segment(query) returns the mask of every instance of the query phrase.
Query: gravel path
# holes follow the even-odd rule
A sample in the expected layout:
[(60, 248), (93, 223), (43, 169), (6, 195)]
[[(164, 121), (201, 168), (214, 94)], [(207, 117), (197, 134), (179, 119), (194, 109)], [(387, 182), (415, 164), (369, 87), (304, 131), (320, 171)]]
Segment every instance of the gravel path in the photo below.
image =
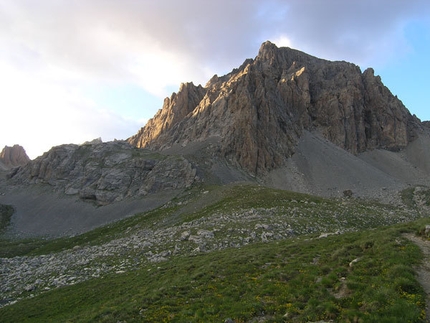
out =
[(412, 234), (406, 234), (405, 237), (419, 246), (423, 253), (424, 257), (423, 262), (420, 266), (415, 269), (418, 275), (418, 280), (422, 286), (427, 295), (426, 306), (426, 321), (430, 323), (430, 242), (423, 239)]

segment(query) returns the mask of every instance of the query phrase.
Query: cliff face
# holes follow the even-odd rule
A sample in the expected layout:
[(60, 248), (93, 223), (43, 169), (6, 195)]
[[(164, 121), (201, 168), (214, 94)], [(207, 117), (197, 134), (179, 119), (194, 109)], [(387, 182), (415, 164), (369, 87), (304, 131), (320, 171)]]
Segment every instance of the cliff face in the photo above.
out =
[(256, 58), (246, 60), (241, 67), (222, 77), (215, 76), (203, 87), (190, 83), (182, 85), (178, 93), (165, 100), (163, 107), (136, 135), (127, 140), (133, 145), (153, 149), (165, 149), (178, 144), (184, 146), (191, 142), (203, 141), (211, 137), (220, 137), (218, 155), (227, 158), (253, 174), (258, 174), (281, 166), (295, 153), (295, 146), (304, 130), (317, 131), (336, 145), (354, 154), (377, 148), (399, 150), (415, 139), (423, 126), (382, 83), (370, 68), (362, 73), (359, 67), (351, 63), (326, 61), (289, 48), (278, 48), (270, 42), (264, 42)]
[(162, 109), (159, 110), (154, 117), (147, 122), (145, 129), (141, 129), (136, 136), (135, 135), (131, 141), (136, 147), (145, 147), (147, 142), (151, 142), (156, 138), (161, 138), (166, 137), (168, 131), (175, 125), (183, 120), (187, 115), (193, 111), (203, 98), (206, 91), (202, 86), (196, 86), (192, 83), (182, 83), (178, 94), (173, 93), (170, 98), (165, 99)]
[(5, 146), (1, 152), (0, 153), (0, 163), (4, 165), (5, 168), (10, 168), (27, 164), (30, 160), (30, 159), (27, 155), (23, 147), (19, 145), (14, 145), (13, 147)]
[[(274, 170), (280, 169), (302, 153), (299, 144), (306, 133), (315, 132), (338, 147), (355, 154), (379, 148), (396, 151), (405, 147), (423, 132), (429, 132), (427, 126), (409, 113), (400, 100), (393, 96), (371, 69), (361, 72), (358, 66), (345, 62), (330, 62), (287, 48), (279, 48), (267, 41), (261, 47), (256, 59), (247, 59), (239, 68), (224, 76), (215, 76), (203, 87), (188, 83), (182, 84), (179, 91), (165, 100), (162, 109), (134, 136), (123, 142), (102, 143), (100, 139), (81, 146), (73, 145), (58, 146), (29, 163), (23, 149), (4, 150), (1, 157), (17, 166), (18, 161), (25, 165), (15, 169), (8, 175), (9, 183), (24, 185), (38, 183), (51, 185), (55, 190), (78, 196), (82, 199), (95, 201), (99, 205), (112, 203), (126, 198), (175, 189), (185, 189), (197, 181), (212, 179), (224, 183), (256, 175), (261, 179)], [(308, 160), (314, 159), (310, 153)]]
[(144, 150), (139, 150), (124, 142), (119, 141), (115, 142), (78, 145), (63, 145), (54, 147), (49, 151), (22, 167), (16, 169), (9, 174), (9, 183), (15, 185), (48, 184), (56, 191), (71, 195), (78, 196), (81, 200), (91, 201), (99, 205), (103, 205), (120, 201), (128, 197), (140, 197), (153, 193), (169, 190), (183, 189), (188, 187), (198, 180), (195, 167), (185, 158), (165, 156)]

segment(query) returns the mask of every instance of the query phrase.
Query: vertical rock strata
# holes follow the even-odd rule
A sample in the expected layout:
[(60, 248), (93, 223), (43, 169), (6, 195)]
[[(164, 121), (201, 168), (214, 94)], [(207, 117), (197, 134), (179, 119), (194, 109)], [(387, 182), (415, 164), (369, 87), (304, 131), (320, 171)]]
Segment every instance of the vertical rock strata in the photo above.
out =
[(195, 86), (191, 83), (182, 84), (179, 91), (165, 100), (162, 109), (134, 136), (127, 140), (136, 147), (162, 150), (179, 144), (184, 146), (191, 142), (203, 141), (211, 137), (220, 137), (218, 153), (256, 175), (283, 165), (294, 152), (294, 147), (303, 130), (318, 131), (326, 138), (340, 147), (354, 154), (377, 148), (399, 150), (415, 139), (422, 126), (418, 118), (411, 115), (399, 99), (391, 94), (371, 68), (362, 73), (359, 67), (351, 63), (323, 60), (289, 48), (278, 48), (270, 42), (264, 42), (255, 59), (248, 59), (237, 69), (222, 77), (215, 76), (204, 86)]
[(0, 162), (8, 168), (25, 165), (26, 164), (30, 161), (30, 159), (27, 155), (23, 147), (19, 145), (15, 145), (11, 147), (7, 146), (6, 145), (0, 153)]

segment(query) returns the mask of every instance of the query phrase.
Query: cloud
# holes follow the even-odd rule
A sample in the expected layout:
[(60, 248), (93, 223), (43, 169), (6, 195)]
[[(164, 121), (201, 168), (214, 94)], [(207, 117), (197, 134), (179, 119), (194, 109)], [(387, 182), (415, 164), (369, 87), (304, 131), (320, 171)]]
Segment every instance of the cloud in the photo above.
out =
[(4, 77), (0, 77), (0, 87), (2, 91), (1, 101), (2, 107), (1, 114), (2, 124), (0, 128), (0, 137), (3, 145), (22, 144), (31, 158), (35, 158), (43, 152), (48, 150), (53, 146), (68, 143), (80, 143), (100, 137), (104, 140), (124, 139), (135, 133), (142, 125), (143, 120), (136, 120), (125, 118), (108, 110), (104, 109), (82, 95), (79, 88), (67, 87), (44, 80), (40, 82), (39, 78), (33, 78), (28, 74), (8, 66), (0, 64), (0, 69)]
[(402, 33), (407, 19), (420, 19), (429, 14), (428, 5), (425, 0), (406, 2), (402, 0), (364, 1), (314, 0), (275, 0), (262, 2), (257, 0), (240, 1), (222, 0), (209, 2), (197, 0), (177, 1), (92, 0), (84, 1), (54, 0), (41, 0), (36, 3), (31, 0), (7, 1), (0, 9), (4, 18), (1, 38), (6, 40), (13, 50), (10, 56), (23, 57), (14, 64), (22, 64), (23, 59), (29, 65), (59, 66), (68, 71), (74, 71), (81, 77), (113, 82), (131, 81), (160, 96), (166, 96), (166, 87), (186, 81), (204, 82), (212, 76), (207, 74), (225, 72), (241, 63), (246, 58), (256, 54), (260, 44), (268, 38), (283, 45), (282, 40), (288, 40), (286, 44), (324, 57), (365, 62), (374, 62), (386, 57), (390, 57), (394, 51), (408, 49)]
[(429, 0), (367, 0), (355, 1), (333, 0), (220, 0), (216, 1), (180, 0), (85, 0), (0, 0), (0, 87), (6, 94), (0, 100), (2, 115), (15, 123), (15, 129), (1, 130), (0, 138), (12, 137), (21, 144), (31, 136), (33, 145), (55, 135), (56, 143), (90, 140), (89, 136), (126, 136), (129, 126), (133, 134), (141, 125), (107, 109), (82, 91), (87, 85), (108, 88), (133, 84), (161, 98), (169, 95), (172, 88), (178, 89), (180, 82), (206, 83), (213, 74), (223, 74), (238, 66), (247, 58), (255, 56), (261, 43), (269, 39), (281, 46), (290, 46), (322, 58), (352, 61), (364, 67), (387, 64), (412, 50), (405, 35), (405, 29), (410, 21), (430, 21), (430, 5)]
[(370, 0), (350, 1), (328, 0), (329, 1), (293, 0), (283, 2), (289, 5), (285, 19), (279, 28), (284, 31), (294, 45), (300, 49), (330, 59), (344, 59), (360, 64), (384, 64), (400, 53), (405, 53), (409, 50), (407, 41), (404, 36), (404, 29), (410, 20), (429, 20), (430, 6), (428, 1), (422, 0), (407, 2), (400, 0), (392, 0), (374, 1)]
[(241, 1), (220, 1), (216, 2), (188, 1), (107, 1), (103, 0), (75, 1), (62, 0), (48, 1), (17, 0), (4, 2), (8, 5), (1, 7), (6, 22), (1, 34), (2, 42), (7, 43), (10, 50), (8, 58), (15, 58), (17, 53), (22, 59), (11, 63), (21, 66), (23, 59), (29, 69), (33, 63), (35, 68), (54, 66), (69, 71), (75, 71), (76, 75), (85, 79), (90, 78), (113, 82), (132, 81), (140, 84), (150, 91), (159, 95), (165, 95), (161, 89), (187, 81), (206, 82), (212, 75), (207, 74), (219, 69), (224, 70), (233, 68), (257, 48), (261, 42), (258, 36), (271, 21), (269, 12), (259, 10), (260, 4), (256, 0), (247, 1), (246, 5)]

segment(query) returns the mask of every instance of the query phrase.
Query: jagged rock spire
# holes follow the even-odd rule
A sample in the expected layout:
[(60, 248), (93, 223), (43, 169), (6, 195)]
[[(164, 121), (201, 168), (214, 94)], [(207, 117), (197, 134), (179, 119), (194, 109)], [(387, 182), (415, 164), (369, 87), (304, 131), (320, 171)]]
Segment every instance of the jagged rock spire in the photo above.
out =
[(0, 153), (0, 162), (7, 168), (15, 167), (17, 166), (21, 166), (27, 164), (30, 160), (22, 146), (15, 144), (17, 145), (11, 146), (13, 147), (5, 146), (3, 149)]
[(165, 100), (163, 107), (137, 134), (127, 140), (133, 145), (155, 149), (165, 149), (174, 145), (205, 140), (212, 137), (220, 137), (218, 153), (252, 173), (257, 174), (281, 166), (295, 152), (295, 145), (303, 130), (318, 131), (330, 141), (354, 154), (376, 148), (399, 150), (415, 139), (422, 126), (419, 120), (410, 114), (404, 106), (382, 83), (380, 78), (375, 76), (372, 69), (361, 72), (360, 68), (352, 63), (326, 61), (290, 48), (279, 48), (271, 42), (266, 42), (261, 45), (257, 58), (247, 60), (237, 69), (222, 77), (214, 76), (204, 88), (188, 83), (182, 86), (178, 93)]

